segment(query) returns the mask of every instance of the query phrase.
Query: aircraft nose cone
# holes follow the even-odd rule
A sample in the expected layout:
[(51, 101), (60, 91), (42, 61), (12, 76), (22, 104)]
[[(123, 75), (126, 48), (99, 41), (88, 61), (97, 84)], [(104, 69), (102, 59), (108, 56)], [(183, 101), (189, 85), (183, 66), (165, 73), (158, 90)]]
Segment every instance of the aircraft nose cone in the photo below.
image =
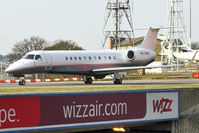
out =
[(5, 69), (5, 72), (8, 73), (9, 71), (9, 67)]
[(13, 62), (15, 63), (9, 65), (6, 69), (5, 71), (6, 73), (10, 73), (15, 71), (19, 68), (19, 64), (20, 62), (18, 60), (17, 62)]
[(12, 67), (10, 66), (8, 66), (5, 70), (6, 73), (8, 73), (12, 71)]
[(5, 71), (7, 73), (15, 73), (19, 71), (21, 69), (22, 69), (24, 64), (23, 60), (19, 60), (15, 62), (7, 67)]

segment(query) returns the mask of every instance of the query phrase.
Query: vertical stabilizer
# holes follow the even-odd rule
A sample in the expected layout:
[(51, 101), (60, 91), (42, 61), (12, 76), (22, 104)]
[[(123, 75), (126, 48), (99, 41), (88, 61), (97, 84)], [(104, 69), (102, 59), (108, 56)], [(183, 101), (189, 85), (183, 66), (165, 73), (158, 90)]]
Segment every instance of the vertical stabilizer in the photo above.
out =
[(149, 28), (149, 30), (142, 43), (139, 47), (152, 50), (155, 50), (156, 40), (157, 42), (157, 36), (159, 29), (160, 28)]

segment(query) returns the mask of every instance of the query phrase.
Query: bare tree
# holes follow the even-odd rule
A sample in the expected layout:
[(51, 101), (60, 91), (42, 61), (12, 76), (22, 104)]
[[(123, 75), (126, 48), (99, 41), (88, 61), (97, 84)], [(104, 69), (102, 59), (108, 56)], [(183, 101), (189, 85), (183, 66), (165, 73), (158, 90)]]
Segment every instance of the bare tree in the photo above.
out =
[(54, 42), (52, 46), (44, 48), (46, 49), (44, 50), (83, 50), (83, 48), (81, 48), (81, 47), (77, 45), (78, 44), (72, 41), (71, 41), (58, 40)]
[(39, 50), (43, 50), (47, 45), (47, 41), (46, 40), (42, 38), (37, 36), (38, 37), (33, 36), (28, 39), (24, 39), (23, 41), (17, 42), (14, 46), (14, 48), (13, 48), (11, 53), (8, 56), (10, 62), (12, 62), (19, 59), (27, 53), (31, 51)]

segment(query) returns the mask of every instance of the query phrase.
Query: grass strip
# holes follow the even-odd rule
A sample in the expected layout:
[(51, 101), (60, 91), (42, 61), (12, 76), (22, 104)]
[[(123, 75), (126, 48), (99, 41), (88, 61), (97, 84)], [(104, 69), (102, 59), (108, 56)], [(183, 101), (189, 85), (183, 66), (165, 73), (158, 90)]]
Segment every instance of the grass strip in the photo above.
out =
[(168, 89), (175, 89), (192, 88), (199, 88), (199, 85), (177, 85), (179, 86), (173, 85), (169, 85), (171, 86), (118, 86), (100, 87), (82, 87), (64, 88), (16, 88), (4, 89), (0, 89), (0, 95), (8, 95), (25, 94), (34, 94), (57, 93), (68, 93), (85, 92), (95, 92), (112, 91), (122, 91), (139, 90), (151, 90)]

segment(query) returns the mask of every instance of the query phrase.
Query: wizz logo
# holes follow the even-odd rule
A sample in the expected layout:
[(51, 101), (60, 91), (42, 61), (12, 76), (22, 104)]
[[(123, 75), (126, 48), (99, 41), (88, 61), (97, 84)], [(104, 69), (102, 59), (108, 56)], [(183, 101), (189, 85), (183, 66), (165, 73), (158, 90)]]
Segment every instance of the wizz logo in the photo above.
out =
[(171, 105), (173, 101), (172, 99), (166, 99), (162, 98), (161, 100), (153, 100), (153, 111), (154, 113), (157, 112), (161, 114), (164, 112), (171, 112), (172, 110)]

